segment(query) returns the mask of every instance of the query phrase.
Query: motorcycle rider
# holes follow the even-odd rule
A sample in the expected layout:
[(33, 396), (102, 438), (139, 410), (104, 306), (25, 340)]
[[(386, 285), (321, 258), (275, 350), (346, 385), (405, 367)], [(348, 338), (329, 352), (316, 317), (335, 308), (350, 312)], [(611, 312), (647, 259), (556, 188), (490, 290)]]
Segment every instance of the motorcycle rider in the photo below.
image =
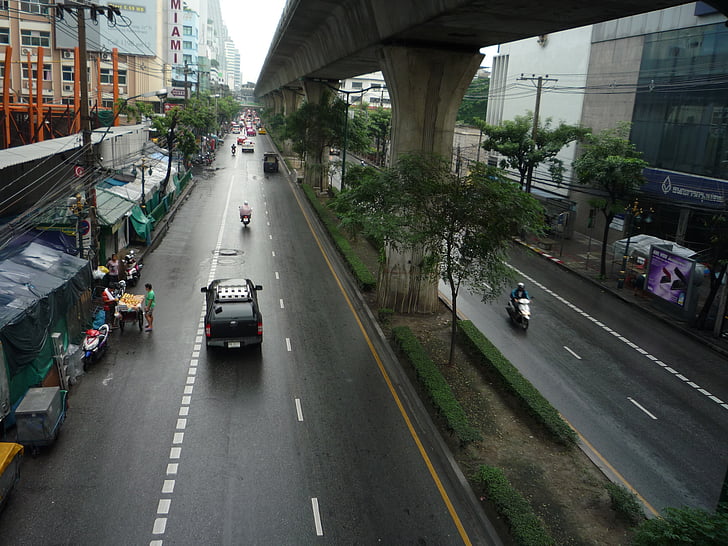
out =
[(523, 298), (530, 299), (529, 295), (527, 291), (523, 282), (519, 282), (516, 288), (511, 292), (510, 301), (513, 308), (517, 310), (518, 308), (517, 304), (519, 299)]
[(241, 220), (241, 222), (244, 216), (248, 216), (249, 219), (252, 220), (252, 209), (249, 205), (248, 201), (244, 201), (243, 205), (239, 207), (239, 212)]
[(231, 146), (231, 150), (233, 156), (234, 155), (236, 154), (236, 145), (234, 142)]

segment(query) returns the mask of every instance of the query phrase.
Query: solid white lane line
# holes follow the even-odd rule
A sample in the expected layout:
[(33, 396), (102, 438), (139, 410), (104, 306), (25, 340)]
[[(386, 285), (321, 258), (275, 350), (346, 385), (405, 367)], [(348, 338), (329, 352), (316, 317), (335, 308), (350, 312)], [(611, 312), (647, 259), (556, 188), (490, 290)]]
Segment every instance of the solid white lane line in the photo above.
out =
[(570, 353), (577, 359), (579, 360), (583, 359), (580, 356), (567, 346), (564, 346), (565, 349)]
[[(672, 374), (679, 379), (692, 387), (705, 396), (712, 400), (709, 392), (693, 382), (680, 373), (623, 336), (619, 333), (600, 322), (593, 317), (589, 317), (578, 308), (531, 277), (509, 264), (505, 264), (514, 271), (547, 294), (551, 295), (561, 302), (583, 315), (588, 317), (591, 322), (599, 326), (604, 331), (611, 334), (636, 351)], [(728, 409), (728, 405), (720, 404), (724, 409)]]
[(286, 341), (287, 351), (290, 352), (291, 350), (291, 345), (290, 338), (286, 338), (285, 341)]
[(301, 402), (299, 398), (295, 398), (295, 403), (298, 421), (301, 422), (303, 421), (302, 409)]
[(317, 536), (323, 536), (323, 531), (319, 509), (318, 499), (314, 497), (311, 499), (313, 512), (316, 531)]
[(637, 407), (654, 420), (657, 420), (658, 418), (641, 405), (631, 397), (627, 397), (630, 402), (631, 402)]

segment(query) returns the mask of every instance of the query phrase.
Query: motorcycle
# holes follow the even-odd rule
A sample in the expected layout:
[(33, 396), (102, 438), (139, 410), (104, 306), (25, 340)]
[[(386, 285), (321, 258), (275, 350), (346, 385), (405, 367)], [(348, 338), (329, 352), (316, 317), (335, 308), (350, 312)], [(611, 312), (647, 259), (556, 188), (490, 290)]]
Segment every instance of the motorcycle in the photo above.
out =
[(136, 260), (135, 251), (131, 250), (123, 259), (126, 275), (127, 282), (129, 286), (135, 286), (140, 279), (141, 271), (143, 264), (142, 264)]
[(521, 298), (513, 302), (512, 300), (506, 308), (509, 315), (514, 324), (521, 326), (525, 330), (528, 328), (531, 316), (530, 307), (530, 299), (526, 298)]
[(241, 222), (243, 223), (244, 227), (247, 227), (250, 222), (250, 215), (241, 215)]
[(236, 147), (233, 147), (231, 148), (232, 156), (234, 156), (236, 155)]
[(86, 331), (86, 335), (82, 344), (83, 355), (81, 360), (83, 365), (85, 371), (87, 366), (94, 363), (100, 359), (107, 347), (108, 338), (110, 330), (108, 324), (103, 324), (97, 329), (90, 329)]

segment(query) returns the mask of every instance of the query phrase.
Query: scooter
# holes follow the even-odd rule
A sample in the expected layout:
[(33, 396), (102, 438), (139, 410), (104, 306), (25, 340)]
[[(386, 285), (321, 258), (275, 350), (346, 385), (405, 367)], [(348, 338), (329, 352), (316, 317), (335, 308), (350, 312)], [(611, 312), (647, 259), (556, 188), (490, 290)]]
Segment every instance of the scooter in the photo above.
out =
[(108, 324), (104, 324), (97, 329), (90, 329), (86, 331), (86, 335), (82, 344), (83, 355), (81, 360), (85, 371), (89, 365), (98, 361), (106, 350), (110, 330)]
[(526, 298), (520, 298), (506, 306), (506, 309), (510, 317), (514, 324), (521, 326), (524, 330), (528, 329), (531, 317), (530, 306), (530, 299)]
[(136, 260), (135, 251), (131, 250), (123, 259), (126, 273), (127, 284), (132, 287), (136, 285), (140, 278), (141, 272), (143, 265)]
[(241, 222), (243, 223), (244, 227), (247, 227), (251, 220), (250, 215), (241, 215)]

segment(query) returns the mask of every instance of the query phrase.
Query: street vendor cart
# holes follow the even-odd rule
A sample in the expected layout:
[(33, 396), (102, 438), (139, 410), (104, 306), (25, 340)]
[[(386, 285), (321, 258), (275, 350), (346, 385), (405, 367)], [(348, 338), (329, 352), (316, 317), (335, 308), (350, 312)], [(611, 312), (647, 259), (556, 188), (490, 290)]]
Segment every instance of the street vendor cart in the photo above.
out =
[(0, 442), (0, 512), (6, 503), (12, 489), (19, 479), (19, 474), (20, 464), (23, 453), (23, 446), (16, 443)]
[(144, 296), (125, 293), (118, 302), (117, 309), (117, 315), (119, 327), (123, 331), (127, 322), (138, 324), (139, 331), (142, 331), (143, 327), (143, 321), (144, 315), (142, 307)]

